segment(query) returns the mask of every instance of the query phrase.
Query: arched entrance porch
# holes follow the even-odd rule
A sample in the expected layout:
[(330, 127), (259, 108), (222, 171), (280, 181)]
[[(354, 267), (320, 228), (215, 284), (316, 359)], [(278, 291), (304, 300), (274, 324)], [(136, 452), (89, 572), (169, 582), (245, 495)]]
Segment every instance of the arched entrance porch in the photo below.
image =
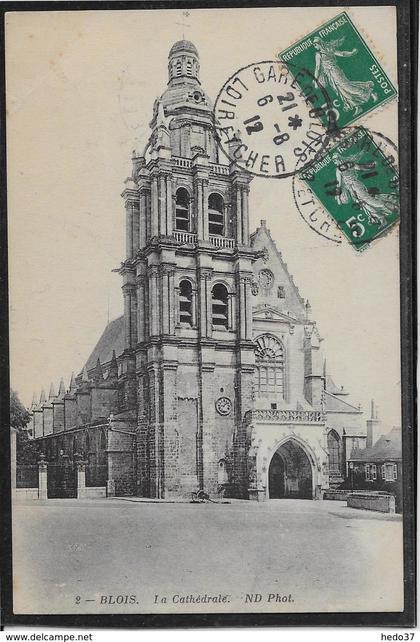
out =
[(312, 467), (308, 456), (302, 446), (296, 440), (290, 439), (278, 447), (271, 460), (268, 473), (269, 498), (283, 498), (288, 497), (292, 498), (313, 499), (313, 486)]

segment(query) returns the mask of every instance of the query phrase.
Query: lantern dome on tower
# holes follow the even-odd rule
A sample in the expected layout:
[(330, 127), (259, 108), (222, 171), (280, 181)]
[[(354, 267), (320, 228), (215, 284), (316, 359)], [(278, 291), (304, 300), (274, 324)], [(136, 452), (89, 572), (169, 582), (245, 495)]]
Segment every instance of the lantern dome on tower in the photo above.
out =
[(184, 52), (192, 53), (198, 58), (199, 56), (198, 51), (194, 44), (188, 40), (182, 39), (184, 40), (177, 41), (172, 47), (169, 53), (169, 59), (174, 55)]
[(199, 78), (200, 67), (198, 51), (194, 44), (186, 40), (182, 40), (175, 43), (170, 50), (168, 57), (169, 86), (173, 86), (187, 83), (196, 85), (200, 83)]
[(200, 78), (200, 66), (198, 50), (194, 44), (187, 40), (179, 40), (171, 47), (168, 57), (168, 86), (161, 96), (155, 101), (152, 120), (149, 126), (153, 129), (163, 120), (158, 118), (158, 113), (162, 114), (167, 118), (174, 116), (181, 120), (187, 117), (191, 119), (192, 110), (208, 119), (212, 117), (212, 103), (209, 97), (201, 87)]

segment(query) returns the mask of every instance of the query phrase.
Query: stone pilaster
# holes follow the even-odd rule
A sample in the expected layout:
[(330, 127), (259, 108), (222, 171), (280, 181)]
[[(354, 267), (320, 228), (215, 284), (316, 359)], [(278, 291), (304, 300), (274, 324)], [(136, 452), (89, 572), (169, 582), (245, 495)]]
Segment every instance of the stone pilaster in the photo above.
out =
[(145, 247), (147, 240), (147, 201), (148, 193), (144, 188), (140, 193), (139, 221), (139, 246), (141, 249)]
[(202, 240), (205, 234), (204, 225), (203, 197), (203, 183), (202, 179), (196, 179), (194, 186), (194, 196), (196, 207), (196, 219), (197, 231), (198, 239)]
[(236, 239), (238, 244), (242, 244), (242, 191), (240, 186), (236, 184), (235, 189), (236, 216)]
[(134, 284), (130, 284), (126, 283), (123, 287), (124, 307), (124, 341), (125, 349), (131, 349), (136, 342), (136, 297)]
[(137, 313), (137, 342), (140, 343), (145, 341), (146, 337), (146, 324), (145, 326), (146, 308), (145, 292), (146, 282), (145, 284), (146, 279), (142, 274), (137, 277), (137, 303), (136, 307)]
[(159, 406), (161, 390), (158, 367), (157, 364), (153, 364), (148, 370), (149, 380), (149, 392), (150, 418), (148, 439), (149, 461), (149, 481), (150, 485), (149, 490), (151, 497), (161, 498), (162, 494), (162, 486), (163, 464), (162, 458), (163, 436), (160, 426), (160, 410)]
[(160, 204), (158, 184), (158, 174), (152, 175), (151, 192), (151, 210), (150, 214), (151, 230), (150, 234), (152, 238), (159, 235)]
[(131, 189), (127, 189), (122, 193), (125, 200), (126, 218), (126, 259), (131, 260), (138, 249), (139, 245), (139, 200), (137, 190)]
[(241, 199), (242, 221), (242, 243), (245, 245), (249, 245), (249, 213), (248, 209), (249, 191), (249, 187), (243, 185), (241, 193)]
[(242, 341), (252, 339), (252, 303), (251, 284), (252, 276), (247, 274), (240, 274), (237, 279), (237, 288), (238, 296), (236, 300), (237, 308), (238, 328), (237, 326), (238, 334), (238, 338)]
[(175, 308), (175, 267), (169, 264), (164, 264), (161, 269), (162, 299), (162, 309), (161, 330), (164, 335), (175, 335), (175, 330), (176, 316), (177, 312)]
[(211, 286), (212, 270), (208, 268), (200, 268), (199, 273), (198, 301), (199, 303), (198, 307), (199, 311), (199, 325), (201, 337), (211, 337), (212, 333)]
[(156, 336), (159, 334), (160, 322), (160, 312), (159, 279), (159, 268), (157, 265), (149, 266), (148, 275), (148, 288), (149, 310), (149, 328), (150, 336)]
[(172, 205), (173, 201), (172, 196), (172, 185), (171, 176), (168, 174), (165, 175), (166, 191), (166, 233), (168, 236), (172, 235), (173, 229), (173, 210)]

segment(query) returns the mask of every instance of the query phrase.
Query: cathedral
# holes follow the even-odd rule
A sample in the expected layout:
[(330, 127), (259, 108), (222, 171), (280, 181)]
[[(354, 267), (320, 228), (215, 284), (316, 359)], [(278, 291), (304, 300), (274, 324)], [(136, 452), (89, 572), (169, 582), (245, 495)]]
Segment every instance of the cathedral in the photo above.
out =
[(249, 231), (249, 198), (251, 175), (226, 159), (219, 149), (215, 135), (212, 104), (201, 85), (199, 54), (193, 43), (183, 40), (174, 44), (169, 53), (167, 87), (152, 109), (151, 134), (142, 154), (133, 153), (131, 176), (126, 179), (123, 193), (126, 215), (126, 255), (118, 270), (122, 280), (124, 314), (108, 324), (81, 372), (71, 380), (68, 390), (62, 381), (58, 391), (34, 399), (32, 406), (32, 435), (49, 466), (69, 466), (77, 458), (86, 462), (86, 483), (93, 488), (105, 488), (108, 496), (130, 495), (154, 498), (189, 498), (200, 489), (213, 498), (223, 496), (262, 501), (269, 498), (295, 497), (320, 499), (326, 490), (339, 486), (345, 476), (351, 448), (364, 448), (366, 440), (361, 408), (350, 404), (347, 393), (335, 384), (327, 372), (321, 352), (321, 339), (309, 305), (301, 296), (264, 219), (256, 231)]

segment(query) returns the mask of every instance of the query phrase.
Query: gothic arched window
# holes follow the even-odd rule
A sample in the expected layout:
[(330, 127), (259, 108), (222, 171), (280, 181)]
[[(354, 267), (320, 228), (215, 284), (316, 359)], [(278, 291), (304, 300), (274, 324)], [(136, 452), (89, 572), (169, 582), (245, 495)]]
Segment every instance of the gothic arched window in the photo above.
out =
[(176, 65), (176, 76), (181, 76), (182, 72), (182, 64), (181, 60), (177, 60)]
[(341, 450), (340, 445), (340, 438), (335, 430), (331, 430), (327, 436), (327, 441), (329, 457), (329, 466), (330, 472), (340, 472), (341, 468), (340, 453)]
[(256, 349), (255, 351), (256, 359), (255, 382), (257, 394), (262, 397), (274, 395), (284, 398), (284, 377), (285, 361), (283, 344), (276, 338), (270, 335), (262, 335), (256, 339)]
[(228, 481), (228, 477), (226, 465), (226, 461), (224, 459), (220, 459), (218, 463), (218, 484), (221, 485), (226, 484)]
[(212, 290), (212, 324), (218, 328), (222, 327), (228, 329), (228, 292), (226, 287), (222, 284), (215, 284)]
[(192, 76), (192, 62), (191, 60), (187, 60), (186, 65), (186, 75), (188, 76)]
[(190, 225), (190, 197), (188, 191), (184, 188), (179, 188), (176, 193), (175, 221), (175, 226), (176, 230), (183, 231), (189, 231)]
[(224, 233), (224, 201), (222, 196), (216, 193), (211, 193), (208, 199), (208, 214), (209, 230), (209, 234), (222, 236)]
[(188, 280), (181, 280), (179, 288), (179, 319), (180, 323), (188, 324), (189, 326), (193, 326), (192, 317), (192, 283)]

